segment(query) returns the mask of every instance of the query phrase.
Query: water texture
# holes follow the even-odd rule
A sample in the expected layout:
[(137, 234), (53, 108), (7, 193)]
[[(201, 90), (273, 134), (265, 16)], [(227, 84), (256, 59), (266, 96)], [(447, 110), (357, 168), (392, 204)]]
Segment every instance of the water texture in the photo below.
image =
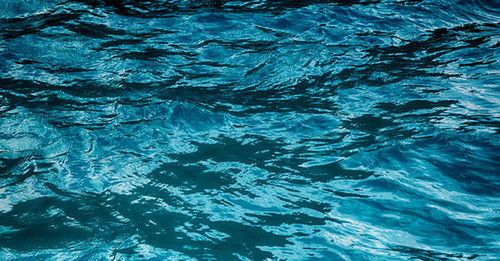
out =
[(500, 2), (483, 0), (275, 1), (124, 1), (0, 0), (0, 260), (428, 260), (500, 260)]

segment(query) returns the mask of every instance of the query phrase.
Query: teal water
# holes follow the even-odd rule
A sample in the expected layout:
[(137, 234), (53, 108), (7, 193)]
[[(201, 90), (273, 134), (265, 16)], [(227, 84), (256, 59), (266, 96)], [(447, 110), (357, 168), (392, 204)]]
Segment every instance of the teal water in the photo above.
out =
[(0, 0), (0, 260), (500, 260), (500, 2), (476, 0), (283, 1), (144, 1)]

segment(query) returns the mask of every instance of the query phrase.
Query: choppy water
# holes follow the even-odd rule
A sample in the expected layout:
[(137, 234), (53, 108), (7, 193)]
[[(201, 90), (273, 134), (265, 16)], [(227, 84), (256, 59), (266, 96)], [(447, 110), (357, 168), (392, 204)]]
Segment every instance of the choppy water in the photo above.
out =
[(271, 260), (500, 260), (500, 3), (486, 0), (386, 1), (109, 1), (1, 0), (0, 5), (0, 259), (99, 260), (157, 259)]

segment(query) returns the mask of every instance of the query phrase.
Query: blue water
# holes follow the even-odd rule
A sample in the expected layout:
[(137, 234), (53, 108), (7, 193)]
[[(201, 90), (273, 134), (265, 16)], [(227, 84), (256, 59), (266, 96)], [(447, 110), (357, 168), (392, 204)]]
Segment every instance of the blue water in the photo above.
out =
[(500, 2), (483, 0), (264, 1), (0, 0), (0, 260), (422, 260), (500, 260)]

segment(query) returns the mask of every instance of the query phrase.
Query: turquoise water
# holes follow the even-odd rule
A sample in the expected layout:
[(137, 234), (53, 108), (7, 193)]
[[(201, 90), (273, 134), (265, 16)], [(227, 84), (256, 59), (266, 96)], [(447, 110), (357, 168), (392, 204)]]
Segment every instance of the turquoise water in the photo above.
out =
[(439, 260), (500, 260), (500, 4), (496, 1), (477, 0), (299, 1), (117, 1), (1, 0), (0, 5), (0, 260)]

